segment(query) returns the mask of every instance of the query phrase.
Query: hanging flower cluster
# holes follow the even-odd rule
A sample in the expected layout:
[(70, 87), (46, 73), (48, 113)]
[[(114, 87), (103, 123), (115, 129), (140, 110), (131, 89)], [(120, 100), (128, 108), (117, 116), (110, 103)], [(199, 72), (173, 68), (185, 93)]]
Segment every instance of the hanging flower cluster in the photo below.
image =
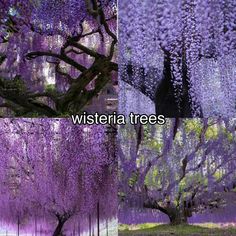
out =
[[(56, 120), (44, 119), (26, 119), (14, 120), (6, 119), (0, 123), (1, 141), (0, 149), (5, 158), (1, 158), (0, 171), (0, 184), (1, 182), (0, 205), (1, 211), (0, 215), (1, 221), (14, 225), (18, 220), (27, 226), (34, 216), (39, 221), (44, 219), (55, 220), (63, 221), (63, 225), (68, 219), (72, 222), (76, 222), (81, 219), (82, 223), (84, 218), (89, 217), (95, 222), (98, 216), (100, 221), (109, 220), (116, 216), (116, 211), (117, 207), (116, 196), (117, 189), (116, 182), (116, 163), (113, 156), (109, 153), (111, 149), (106, 139), (105, 127), (99, 126), (73, 126), (69, 120), (65, 119)], [(99, 216), (96, 214), (99, 203)], [(89, 230), (84, 227), (83, 230)]]
[[(116, 6), (115, 1), (102, 0), (104, 1), (70, 0), (65, 1), (63, 0), (38, 1), (0, 1), (0, 68), (2, 83), (0, 90), (6, 88), (16, 91), (15, 93), (10, 95), (9, 92), (2, 92), (1, 96), (3, 100), (2, 107), (5, 107), (4, 99), (9, 100), (14, 103), (14, 107), (7, 106), (15, 113), (23, 109), (30, 104), (31, 108), (26, 108), (27, 111), (32, 110), (37, 113), (38, 108), (34, 105), (40, 101), (45, 106), (44, 115), (50, 111), (50, 116), (54, 116), (58, 109), (63, 113), (73, 109), (78, 110), (82, 109), (95, 96), (100, 92), (104, 85), (112, 80), (112, 72), (117, 70), (117, 64), (112, 63), (115, 59), (117, 39), (116, 36)], [(70, 89), (74, 82), (80, 83), (82, 77), (84, 81), (83, 86), (79, 86), (75, 91), (75, 96), (71, 96)], [(92, 77), (85, 79), (89, 73), (84, 73), (96, 66), (96, 71)], [(102, 79), (98, 75), (103, 74)], [(15, 98), (16, 95), (23, 98)], [(64, 98), (64, 94), (67, 98), (62, 102)], [(109, 64), (107, 69), (106, 63)], [(22, 103), (25, 98), (26, 102)]]
[[(140, 79), (141, 75), (133, 74), (130, 84), (134, 83), (137, 88), (140, 84), (145, 87), (153, 86), (153, 81), (147, 74), (152, 72), (154, 67), (158, 69), (155, 73), (155, 79), (154, 87), (158, 85), (163, 78), (163, 55), (170, 57), (172, 80), (172, 84), (174, 87), (174, 93), (177, 103), (181, 104), (183, 94), (187, 88), (191, 103), (192, 111), (196, 117), (201, 113), (200, 109), (203, 110), (204, 115), (222, 115), (233, 116), (235, 113), (235, 101), (236, 95), (234, 70), (235, 72), (236, 26), (236, 17), (234, 13), (236, 10), (236, 4), (234, 0), (214, 1), (202, 0), (176, 0), (140, 1), (138, 0), (130, 2), (124, 0), (119, 3), (120, 11), (120, 20), (119, 25), (120, 35), (120, 69), (123, 74), (127, 73), (127, 65), (133, 64), (133, 69), (142, 67), (145, 71), (145, 78)], [(214, 104), (224, 99), (224, 103), (219, 107), (214, 107)], [(146, 95), (153, 99), (154, 90), (150, 93), (146, 90)], [(203, 66), (208, 74), (201, 74)], [(214, 70), (214, 76), (209, 73)]]
[[(169, 221), (174, 224), (186, 223), (195, 213), (202, 214), (202, 219), (206, 214), (206, 220), (210, 213), (215, 214), (219, 213), (219, 209), (229, 208), (233, 205), (235, 209), (235, 197), (236, 177), (235, 173), (236, 161), (235, 157), (236, 145), (235, 119), (230, 120), (216, 119), (168, 119), (165, 126), (141, 126), (137, 127), (129, 126), (120, 128), (119, 154), (121, 174), (119, 178), (120, 187), (121, 221), (125, 223), (127, 222), (138, 223), (134, 220), (139, 220), (137, 214), (147, 213), (146, 209), (150, 209), (149, 216), (165, 222)], [(235, 218), (235, 211), (225, 212), (221, 217), (228, 217)], [(163, 214), (168, 217), (162, 217)], [(133, 218), (126, 218), (129, 216)]]

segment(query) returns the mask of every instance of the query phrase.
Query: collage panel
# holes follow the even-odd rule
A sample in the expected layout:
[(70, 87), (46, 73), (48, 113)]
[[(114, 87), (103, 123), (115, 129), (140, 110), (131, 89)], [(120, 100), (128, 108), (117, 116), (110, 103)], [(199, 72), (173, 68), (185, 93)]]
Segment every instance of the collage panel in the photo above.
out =
[(235, 0), (216, 1), (188, 0), (147, 0), (143, 1), (137, 0), (132, 1), (120, 0), (119, 5), (119, 68), (120, 86), (119, 107), (120, 111), (128, 114), (131, 112), (164, 115), (168, 118), (217, 117), (223, 117), (234, 118), (236, 114), (236, 78), (235, 74), (236, 66), (235, 56), (236, 42), (236, 29), (235, 25), (236, 19), (236, 7)]
[(0, 235), (7, 236), (70, 236), (111, 236), (117, 236), (117, 162), (111, 137), (112, 133), (104, 126), (95, 125), (91, 126), (74, 126), (69, 119), (35, 119), (30, 118), (12, 119), (5, 118), (0, 120), (0, 147), (1, 151), (0, 166)]
[(56, 0), (45, 1), (37, 0), (2, 0), (0, 5), (0, 117), (63, 117), (85, 111), (89, 113), (110, 113), (117, 110), (117, 91), (118, 87), (117, 74), (118, 66), (116, 62), (116, 56), (117, 38), (116, 34), (117, 24), (116, 16), (117, 8), (115, 0), (90, 1), (84, 0), (79, 1), (73, 0), (60, 1)]
[(214, 118), (194, 119), (173, 118), (168, 120), (164, 126), (139, 125), (135, 126), (131, 125), (120, 127), (118, 151), (119, 155), (119, 236), (141, 236), (145, 235), (152, 236), (172, 235), (191, 236), (199, 235), (203, 236), (212, 235), (216, 236), (224, 235), (228, 236), (236, 235), (235, 225), (236, 219), (236, 170), (236, 160), (235, 156), (236, 150), (236, 119), (218, 119)]

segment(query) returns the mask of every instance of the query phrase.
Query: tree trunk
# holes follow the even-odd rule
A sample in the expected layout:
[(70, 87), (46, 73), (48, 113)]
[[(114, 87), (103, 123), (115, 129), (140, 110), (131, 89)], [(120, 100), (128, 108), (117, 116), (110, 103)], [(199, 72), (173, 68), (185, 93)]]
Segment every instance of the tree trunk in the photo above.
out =
[(173, 216), (169, 216), (171, 226), (172, 225), (187, 224), (188, 224), (188, 222), (187, 217), (184, 217), (180, 215), (171, 215)]
[[(179, 95), (180, 102), (178, 105), (177, 98), (175, 95), (175, 89), (173, 83), (173, 75), (171, 67), (171, 57), (170, 52), (164, 50), (164, 63), (163, 78), (158, 86), (156, 90), (155, 96), (155, 100), (156, 114), (159, 115), (163, 115), (168, 118), (182, 117), (185, 118), (192, 118), (193, 116), (191, 106), (192, 108), (190, 93), (190, 87), (188, 75), (188, 69), (186, 64), (186, 60), (184, 54), (182, 56), (183, 61), (182, 64), (182, 93), (183, 94)], [(200, 107), (200, 112), (199, 117), (202, 117), (202, 111)]]
[(178, 117), (182, 117), (181, 116), (176, 99), (175, 94), (175, 92), (172, 80), (171, 63), (170, 54), (169, 52), (165, 52), (164, 57), (164, 62), (163, 77), (156, 90), (155, 95), (155, 101), (156, 115), (163, 115), (168, 118)]
[(174, 206), (176, 205), (170, 202), (166, 205), (168, 206), (162, 206), (158, 204), (158, 202), (152, 199), (148, 199), (148, 200), (144, 202), (144, 207), (147, 208), (152, 209), (156, 209), (165, 214), (169, 217), (170, 223), (171, 225), (188, 224), (188, 217), (190, 217), (192, 216), (192, 212), (191, 208), (187, 208), (184, 206), (180, 207)]
[(173, 225), (188, 224), (188, 217), (185, 211), (174, 209), (170, 209), (172, 210), (168, 210), (168, 216), (170, 220), (170, 224)]
[(67, 220), (60, 220), (59, 219), (58, 224), (53, 234), (53, 236), (62, 236), (62, 229), (66, 221)]

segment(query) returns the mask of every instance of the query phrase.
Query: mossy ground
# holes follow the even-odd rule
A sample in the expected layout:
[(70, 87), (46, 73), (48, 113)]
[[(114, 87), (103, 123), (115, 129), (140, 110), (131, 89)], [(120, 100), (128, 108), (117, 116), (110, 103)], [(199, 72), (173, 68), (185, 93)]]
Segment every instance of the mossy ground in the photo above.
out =
[(119, 236), (172, 236), (170, 235), (177, 236), (236, 236), (236, 226), (227, 226), (227, 227), (217, 224), (202, 224), (186, 225), (182, 225), (174, 226), (163, 224), (158, 224), (146, 223), (148, 224), (132, 225), (120, 225), (119, 228)]

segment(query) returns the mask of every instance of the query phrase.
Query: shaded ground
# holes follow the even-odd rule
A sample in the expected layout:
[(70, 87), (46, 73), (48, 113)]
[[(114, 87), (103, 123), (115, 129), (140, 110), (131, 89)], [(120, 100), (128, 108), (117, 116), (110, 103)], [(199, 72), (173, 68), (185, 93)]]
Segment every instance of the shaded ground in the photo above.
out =
[(120, 225), (119, 228), (119, 236), (236, 236), (236, 227), (234, 226), (230, 226), (224, 227), (218, 224), (207, 224), (189, 225), (185, 225), (173, 226), (161, 224), (141, 224), (139, 225)]

